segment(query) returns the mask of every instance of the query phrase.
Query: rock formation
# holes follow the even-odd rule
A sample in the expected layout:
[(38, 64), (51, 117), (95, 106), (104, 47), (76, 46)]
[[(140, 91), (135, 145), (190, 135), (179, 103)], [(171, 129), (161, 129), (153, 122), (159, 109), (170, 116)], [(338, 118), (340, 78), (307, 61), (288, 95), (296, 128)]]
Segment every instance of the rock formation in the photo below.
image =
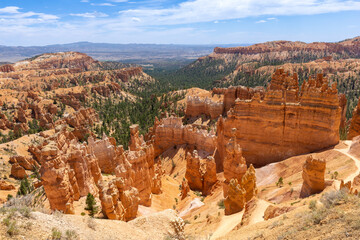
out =
[(76, 52), (63, 52), (61, 53), (55, 53), (43, 54), (32, 59), (28, 60), (21, 61), (14, 64), (15, 70), (22, 70), (45, 69), (59, 69), (63, 68), (74, 69), (78, 69), (81, 71), (85, 71), (97, 68), (99, 63), (87, 55), (82, 53)]
[(214, 94), (223, 94), (224, 96), (224, 104), (223, 115), (225, 116), (230, 109), (231, 108), (235, 105), (235, 101), (236, 99), (243, 100), (251, 100), (255, 93), (259, 93), (262, 97), (263, 96), (265, 91), (263, 87), (259, 87), (251, 88), (243, 86), (232, 86), (228, 88), (214, 88), (213, 91)]
[(268, 206), (264, 213), (264, 220), (266, 220), (271, 219), (286, 213), (291, 211), (295, 209), (295, 207), (290, 207), (286, 206), (282, 207), (278, 207), (271, 205), (269, 206)]
[(120, 150), (118, 156), (121, 156), (123, 163), (116, 168), (115, 173), (117, 177), (122, 177), (132, 182), (130, 185), (134, 187), (139, 191), (140, 203), (141, 205), (150, 206), (151, 204), (151, 196), (153, 183), (153, 179), (155, 175), (154, 162), (155, 155), (154, 154), (154, 149), (152, 141), (146, 142), (144, 141), (143, 137), (139, 135), (139, 125), (131, 125), (130, 128), (131, 138), (128, 151), (123, 152), (123, 150)]
[(187, 161), (185, 178), (188, 182), (190, 189), (195, 190), (201, 191), (203, 195), (207, 195), (211, 193), (211, 189), (213, 185), (217, 182), (216, 171), (216, 164), (214, 158), (210, 156), (204, 159), (199, 156), (197, 151), (194, 149), (193, 154), (187, 153), (186, 160)]
[(305, 197), (321, 192), (325, 187), (325, 177), (326, 161), (321, 159), (315, 159), (310, 155), (306, 160), (306, 161), (303, 167), (303, 171), (302, 175), (303, 179), (303, 183), (300, 195), (301, 197)]
[(108, 174), (113, 174), (115, 170), (115, 169), (119, 163), (116, 160), (116, 140), (113, 138), (108, 138), (105, 134), (101, 140), (95, 140), (91, 135), (88, 139), (88, 145), (90, 149), (91, 152), (95, 155), (98, 160), (99, 166), (102, 172)]
[(109, 219), (116, 220), (130, 221), (136, 217), (139, 203), (139, 194), (136, 188), (126, 185), (124, 179), (120, 178), (116, 178), (108, 183), (107, 185), (103, 182), (99, 184), (100, 190), (100, 197), (102, 209), (103, 214)]
[(251, 164), (249, 168), (246, 172), (242, 177), (240, 184), (237, 178), (231, 180), (227, 185), (226, 181), (223, 186), (226, 191), (226, 197), (224, 192), (225, 201), (224, 199), (225, 210), (225, 214), (230, 215), (238, 212), (242, 210), (247, 202), (251, 200), (257, 193), (255, 169)]
[(360, 135), (360, 98), (359, 101), (357, 105), (353, 111), (353, 113), (349, 130), (347, 137), (347, 139), (351, 140), (352, 139), (357, 136)]
[(297, 75), (291, 77), (280, 69), (272, 76), (272, 81), (263, 98), (261, 96), (259, 92), (255, 93), (251, 100), (236, 100), (234, 108), (231, 108), (226, 119), (219, 118), (217, 132), (219, 142), (224, 145), (218, 147), (222, 159), (224, 159), (224, 151), (221, 151), (232, 136), (231, 129), (237, 127), (236, 138), (243, 150), (243, 154), (248, 164), (253, 164), (256, 166), (262, 166), (274, 162), (279, 161), (291, 156), (310, 152), (332, 146), (338, 143), (339, 139), (339, 129), (341, 117), (341, 111), (335, 83), (329, 88), (327, 79), (322, 77), (322, 75), (317, 75), (316, 79), (311, 78), (303, 83), (300, 94), (297, 90)]
[(225, 48), (217, 47), (214, 49), (214, 53), (219, 54), (228, 54), (251, 55), (262, 55), (259, 53), (282, 53), (286, 56), (285, 52), (301, 52), (305, 51), (310, 52), (321, 52), (325, 58), (328, 54), (334, 53), (343, 54), (343, 52), (350, 54), (358, 53), (360, 49), (360, 45), (357, 40), (357, 38), (353, 38), (355, 39), (351, 39), (336, 43), (315, 42), (311, 43), (284, 41), (275, 41), (263, 43), (255, 44), (250, 46), (240, 47), (235, 47)]
[(5, 64), (5, 65), (0, 66), (0, 72), (6, 72), (4, 73), (14, 72), (15, 70), (13, 66), (9, 64)]
[(237, 144), (235, 134), (236, 130), (234, 127), (232, 130), (232, 138), (231, 138), (226, 146), (225, 153), (225, 157), (223, 161), (223, 168), (225, 180), (224, 189), (224, 197), (228, 196), (227, 195), (227, 187), (230, 182), (231, 179), (237, 179), (239, 183), (240, 181), (241, 183), (242, 178), (245, 174), (247, 170), (247, 167), (245, 158), (243, 158), (242, 153), (242, 149), (241, 149), (239, 144)]
[(100, 85), (94, 86), (91, 88), (91, 92), (94, 93), (100, 94), (101, 96), (108, 97), (112, 94), (110, 93), (119, 93), (121, 90), (121, 86), (119, 84), (112, 82), (105, 85)]
[(347, 106), (347, 102), (346, 95), (344, 94), (339, 94), (339, 104), (341, 108), (342, 112), (341, 113), (340, 130), (344, 130), (346, 127), (346, 123), (347, 119), (346, 118)]
[(230, 215), (239, 212), (244, 208), (245, 202), (245, 197), (246, 193), (245, 189), (240, 186), (237, 179), (231, 179), (228, 187), (227, 196), (224, 201), (225, 209), (225, 215)]
[(161, 161), (160, 161), (156, 164), (155, 165), (155, 170), (154, 177), (152, 179), (152, 183), (151, 192), (154, 194), (161, 194), (162, 192), (162, 180), (161, 182), (162, 177), (164, 174), (164, 170), (162, 168)]
[(14, 163), (11, 168), (11, 176), (12, 176), (17, 179), (23, 179), (27, 177), (27, 174), (24, 168), (17, 163)]
[(0, 180), (0, 190), (14, 190), (15, 188), (16, 187), (11, 184), (3, 180)]
[(190, 188), (186, 179), (184, 178), (181, 184), (181, 193), (180, 191), (181, 200), (185, 199), (187, 197), (188, 193), (190, 190)]
[(21, 156), (11, 156), (9, 160), (10, 163), (13, 164), (17, 163), (26, 170), (34, 170), (35, 168), (39, 169), (40, 167), (40, 165), (33, 159), (27, 157)]
[(38, 146), (38, 151), (41, 152), (39, 161), (42, 165), (40, 170), (42, 183), (46, 194), (49, 200), (51, 209), (62, 211), (65, 213), (73, 213), (73, 202), (83, 196), (85, 196), (90, 193), (97, 197), (98, 193), (98, 189), (96, 185), (101, 178), (100, 169), (96, 157), (90, 153), (90, 151), (86, 145), (78, 143), (74, 135), (66, 130), (67, 127), (59, 126), (55, 135), (51, 137), (42, 145)]
[(209, 98), (202, 99), (197, 96), (188, 96), (187, 99), (186, 110), (185, 114), (190, 117), (199, 116), (203, 114), (210, 116), (211, 119), (214, 119), (218, 117), (223, 114), (224, 109), (224, 105), (223, 102), (216, 102)]
[(198, 150), (202, 150), (207, 151), (208, 155), (213, 154), (216, 148), (217, 143), (217, 139), (214, 132), (200, 129), (194, 127), (190, 125), (184, 126), (181, 118), (173, 117), (169, 117), (159, 120), (161, 121), (156, 120), (154, 126), (151, 130), (150, 128), (151, 136), (147, 138), (154, 138), (154, 143), (155, 155), (158, 156), (166, 150), (173, 146), (178, 145), (186, 144), (192, 146)]

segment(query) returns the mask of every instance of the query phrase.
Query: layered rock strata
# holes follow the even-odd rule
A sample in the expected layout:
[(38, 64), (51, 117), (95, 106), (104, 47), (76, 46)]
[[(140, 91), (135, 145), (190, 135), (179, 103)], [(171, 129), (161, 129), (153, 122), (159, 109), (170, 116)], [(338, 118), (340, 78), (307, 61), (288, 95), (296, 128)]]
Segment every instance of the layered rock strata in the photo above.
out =
[(303, 179), (303, 183), (300, 195), (301, 197), (305, 197), (321, 192), (325, 187), (325, 177), (326, 161), (321, 159), (315, 159), (310, 155), (306, 160), (305, 164), (303, 166), (303, 171), (302, 175)]
[(253, 164), (256, 166), (261, 166), (293, 156), (318, 150), (335, 145), (339, 142), (339, 129), (341, 117), (341, 109), (335, 83), (330, 88), (328, 85), (328, 80), (320, 74), (314, 79), (310, 77), (309, 81), (303, 83), (300, 93), (298, 90), (297, 83), (297, 75), (291, 76), (280, 69), (272, 76), (272, 81), (263, 98), (261, 97), (260, 93), (255, 93), (251, 100), (241, 100), (237, 99), (233, 108), (229, 111), (226, 119), (220, 118), (217, 127), (217, 133), (219, 141), (222, 145), (218, 147), (222, 159), (224, 159), (224, 151), (221, 151), (232, 136), (231, 129), (237, 127), (236, 136), (237, 141), (241, 146), (248, 165)]

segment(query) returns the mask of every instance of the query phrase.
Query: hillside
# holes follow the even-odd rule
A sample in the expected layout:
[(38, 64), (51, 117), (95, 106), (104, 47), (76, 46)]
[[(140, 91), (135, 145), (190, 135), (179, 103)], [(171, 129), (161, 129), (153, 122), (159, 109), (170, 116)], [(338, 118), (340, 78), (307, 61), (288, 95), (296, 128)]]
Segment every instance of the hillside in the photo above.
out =
[[(93, 237), (97, 239), (204, 239), (259, 239), (296, 238), (300, 232), (312, 239), (318, 231), (325, 234), (332, 223), (345, 231), (333, 231), (339, 238), (345, 234), (358, 235), (357, 212), (350, 211), (358, 202), (360, 163), (360, 111), (354, 110), (351, 122), (346, 119), (346, 99), (337, 89), (335, 77), (340, 79), (357, 72), (358, 62), (356, 58), (340, 59), (323, 58), (305, 63), (285, 63), (277, 67), (268, 65), (256, 68), (253, 73), (263, 76), (267, 86), (248, 87), (244, 86), (214, 88), (210, 90), (195, 88), (172, 91), (174, 82), (155, 79), (142, 71), (141, 67), (118, 63), (100, 62), (83, 53), (75, 52), (62, 52), (39, 55), (13, 64), (2, 65), (0, 69), (1, 96), (0, 193), (0, 233), (7, 239), (89, 239)], [(317, 74), (307, 69), (326, 71), (327, 75)], [(352, 139), (346, 140), (348, 131), (347, 126)], [(207, 72), (211, 76), (216, 76), (215, 72)], [(214, 61), (207, 57), (203, 61)], [(346, 227), (340, 220), (346, 220)], [(295, 74), (301, 70), (304, 74)]]

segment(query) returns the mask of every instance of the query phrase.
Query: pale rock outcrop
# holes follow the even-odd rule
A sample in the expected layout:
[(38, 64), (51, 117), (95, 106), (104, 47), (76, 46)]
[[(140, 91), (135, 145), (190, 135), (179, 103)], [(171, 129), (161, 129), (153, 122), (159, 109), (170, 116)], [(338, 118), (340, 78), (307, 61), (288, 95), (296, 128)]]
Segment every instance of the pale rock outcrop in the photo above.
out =
[(321, 192), (325, 187), (325, 177), (326, 161), (322, 159), (315, 159), (310, 155), (306, 160), (305, 164), (303, 166), (303, 171), (302, 175), (303, 179), (303, 183), (300, 195), (301, 197), (305, 197)]

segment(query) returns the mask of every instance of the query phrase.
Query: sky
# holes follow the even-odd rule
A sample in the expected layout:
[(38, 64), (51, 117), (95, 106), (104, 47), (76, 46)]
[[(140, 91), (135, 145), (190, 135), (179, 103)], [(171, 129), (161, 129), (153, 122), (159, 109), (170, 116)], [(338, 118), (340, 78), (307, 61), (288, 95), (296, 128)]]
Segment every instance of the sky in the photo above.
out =
[(360, 0), (213, 0), (119, 0), (0, 0), (0, 45), (15, 46), (37, 46), (85, 41), (101, 43), (147, 43), (170, 44), (233, 44), (256, 43), (277, 40), (285, 40), (311, 42), (316, 41), (334, 42), (360, 35)]

